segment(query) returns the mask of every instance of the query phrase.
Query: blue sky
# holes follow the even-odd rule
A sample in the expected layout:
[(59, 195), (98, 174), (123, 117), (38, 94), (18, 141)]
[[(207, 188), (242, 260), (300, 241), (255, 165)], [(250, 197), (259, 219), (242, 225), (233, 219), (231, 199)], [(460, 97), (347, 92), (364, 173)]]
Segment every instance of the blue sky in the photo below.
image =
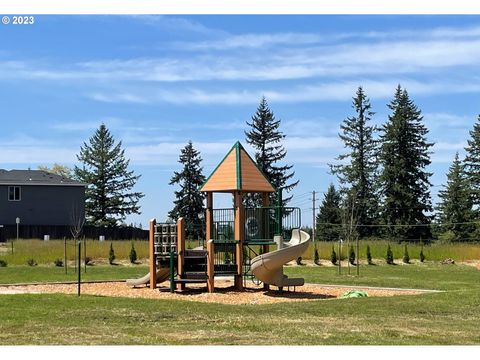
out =
[[(351, 99), (359, 85), (363, 86), (376, 112), (373, 123), (384, 124), (389, 113), (387, 106), (398, 83), (406, 88), (423, 113), (429, 132), (428, 139), (434, 143), (431, 168), (434, 200), (456, 151), (463, 154), (469, 132), (480, 112), (480, 18), (476, 16), (219, 16), (36, 16), (35, 25), (0, 25), (0, 92), (1, 98), (0, 167), (8, 169), (34, 168), (56, 162), (73, 166), (80, 147), (103, 121), (109, 127), (116, 139), (122, 140), (133, 169), (142, 176), (136, 187), (146, 195), (141, 201), (142, 215), (128, 217), (127, 222), (146, 224), (149, 218), (164, 220), (172, 204), (174, 187), (167, 185), (174, 170), (180, 169), (177, 161), (180, 148), (190, 139), (202, 153), (205, 176), (209, 174), (237, 139), (246, 145), (244, 138), (245, 123), (254, 113), (262, 95), (266, 97), (273, 112), (282, 122), (281, 129), (286, 135), (287, 163), (293, 164), (300, 183), (294, 193), (293, 204), (303, 209), (304, 224), (312, 223), (308, 191), (324, 191), (335, 178), (328, 173), (328, 163), (344, 151), (337, 135), (341, 121), (352, 114)], [(218, 197), (217, 206), (232, 204), (228, 197)]]

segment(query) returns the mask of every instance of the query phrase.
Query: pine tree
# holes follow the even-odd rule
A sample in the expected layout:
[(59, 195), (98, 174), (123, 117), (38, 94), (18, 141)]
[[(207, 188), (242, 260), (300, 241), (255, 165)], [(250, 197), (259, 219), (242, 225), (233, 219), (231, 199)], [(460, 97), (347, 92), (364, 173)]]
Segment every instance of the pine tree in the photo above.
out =
[[(465, 148), (466, 152), (464, 163), (464, 172), (466, 177), (467, 187), (469, 189), (471, 201), (473, 208), (473, 220), (478, 220), (480, 213), (480, 116), (479, 114), (473, 128), (470, 132), (470, 138), (468, 141), (468, 146)], [(476, 228), (476, 236), (480, 229)]]
[(462, 165), (459, 159), (458, 151), (447, 175), (447, 183), (439, 193), (440, 202), (438, 206), (438, 216), (439, 222), (443, 224), (440, 229), (444, 233), (448, 231), (452, 232), (455, 240), (467, 239), (475, 229), (471, 224), (464, 224), (473, 220), (472, 203), (470, 195), (470, 188), (464, 173)]
[[(278, 162), (284, 159), (287, 153), (281, 142), (286, 137), (279, 129), (281, 120), (277, 120), (268, 105), (265, 97), (263, 97), (254, 116), (252, 116), (250, 124), (247, 120), (250, 130), (245, 132), (247, 143), (253, 146), (255, 150), (255, 160), (259, 168), (275, 188), (284, 192), (290, 192), (298, 183), (298, 181), (291, 182), (295, 172), (291, 171), (294, 165), (278, 165)], [(246, 206), (253, 207), (261, 205), (259, 194), (252, 194), (245, 197)], [(270, 194), (270, 204), (276, 204), (277, 193)], [(282, 198), (284, 207), (292, 197), (292, 196)]]
[(137, 260), (137, 254), (134, 245), (133, 241), (131, 244), (131, 249), (129, 255), (129, 259), (132, 264), (136, 264), (135, 263)]
[(422, 243), (421, 250), (419, 255), (419, 259), (422, 264), (425, 260), (425, 256), (423, 252), (423, 245)]
[(367, 245), (366, 252), (367, 261), (369, 265), (372, 265), (373, 264), (371, 251), (369, 245)]
[(318, 250), (315, 244), (314, 247), (315, 245), (314, 250), (314, 262), (316, 265), (320, 265), (320, 259)]
[(172, 219), (176, 219), (183, 217), (185, 221), (186, 235), (194, 238), (203, 236), (204, 220), (204, 194), (199, 191), (200, 186), (205, 182), (205, 178), (202, 173), (201, 163), (202, 159), (199, 152), (195, 150), (191, 141), (181, 150), (178, 162), (184, 166), (180, 172), (175, 172), (169, 183), (170, 185), (179, 184), (180, 190), (175, 192), (174, 208), (167, 215)]
[(319, 239), (325, 241), (337, 241), (341, 235), (342, 230), (341, 206), (341, 196), (336, 190), (333, 184), (330, 185), (320, 206), (319, 213), (317, 214), (316, 221), (317, 225), (316, 234)]
[[(353, 100), (353, 105), (356, 115), (345, 119), (341, 126), (342, 133), (338, 134), (345, 147), (349, 152), (339, 156), (335, 159), (343, 163), (336, 165), (330, 165), (332, 173), (336, 175), (343, 186), (345, 186), (347, 191), (355, 193), (355, 207), (357, 211), (357, 220), (359, 224), (371, 224), (375, 222), (376, 216), (378, 211), (375, 184), (377, 168), (377, 141), (373, 138), (377, 128), (368, 124), (374, 114), (371, 110), (371, 105), (362, 87), (359, 87)], [(358, 232), (360, 237), (368, 236), (372, 234), (372, 227), (359, 227)]]
[(407, 244), (406, 243), (404, 249), (404, 253), (403, 260), (402, 258), (403, 263), (409, 264), (410, 262), (410, 258), (408, 252)]
[(386, 260), (387, 264), (393, 264), (394, 262), (394, 258), (393, 251), (391, 249), (390, 245), (388, 245), (387, 250), (386, 256)]
[(332, 246), (331, 257), (330, 255), (330, 260), (333, 265), (336, 265), (338, 260), (337, 255), (334, 249), (334, 246)]
[(115, 140), (103, 123), (89, 140), (89, 144), (84, 143), (77, 158), (83, 164), (82, 168), (75, 166), (75, 175), (78, 180), (87, 184), (85, 209), (87, 221), (94, 225), (116, 225), (118, 221), (124, 221), (128, 214), (140, 214), (139, 200), (145, 195), (141, 193), (131, 191), (140, 176), (134, 175), (133, 171), (128, 171), (129, 161), (125, 157), (121, 141), (115, 145)]
[(349, 249), (349, 261), (351, 265), (355, 265), (356, 254), (355, 253), (353, 245), (351, 245)]
[(398, 240), (426, 238), (431, 238), (431, 231), (429, 226), (407, 226), (413, 224), (429, 224), (432, 218), (425, 213), (432, 211), (431, 200), (429, 189), (431, 185), (429, 181), (430, 173), (426, 171), (426, 167), (430, 165), (429, 150), (433, 144), (427, 142), (426, 137), (428, 131), (424, 125), (421, 112), (409, 97), (407, 92), (398, 85), (394, 98), (388, 106), (393, 111), (387, 122), (382, 129), (380, 154), (379, 155), (382, 167), (382, 171), (379, 177), (380, 188), (383, 199), (382, 210), (382, 217), (385, 224), (391, 225), (388, 229), (388, 235)]
[(113, 265), (115, 258), (116, 258), (115, 255), (113, 247), (113, 243), (111, 241), (109, 252), (109, 264), (112, 265)]

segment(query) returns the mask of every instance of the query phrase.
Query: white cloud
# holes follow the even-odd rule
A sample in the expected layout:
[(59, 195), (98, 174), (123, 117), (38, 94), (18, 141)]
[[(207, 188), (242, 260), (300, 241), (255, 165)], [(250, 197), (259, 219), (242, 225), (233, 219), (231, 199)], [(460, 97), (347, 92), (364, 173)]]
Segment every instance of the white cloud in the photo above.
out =
[(185, 104), (199, 104), (203, 105), (216, 104), (257, 104), (263, 95), (271, 102), (288, 103), (293, 103), (319, 101), (350, 101), (357, 87), (362, 85), (370, 99), (387, 99), (392, 97), (396, 86), (400, 83), (412, 96), (457, 93), (473, 93), (480, 92), (480, 84), (475, 83), (427, 82), (423, 82), (411, 79), (398, 79), (368, 80), (360, 79), (356, 81), (343, 81), (319, 83), (310, 85), (298, 85), (294, 87), (290, 86), (284, 89), (272, 90), (268, 89), (250, 90), (208, 90), (197, 88), (193, 88), (165, 90), (156, 90), (150, 87), (134, 89), (117, 93), (113, 91), (103, 92), (98, 91), (92, 94), (84, 94), (89, 98), (104, 102), (118, 102), (151, 104), (158, 103)]

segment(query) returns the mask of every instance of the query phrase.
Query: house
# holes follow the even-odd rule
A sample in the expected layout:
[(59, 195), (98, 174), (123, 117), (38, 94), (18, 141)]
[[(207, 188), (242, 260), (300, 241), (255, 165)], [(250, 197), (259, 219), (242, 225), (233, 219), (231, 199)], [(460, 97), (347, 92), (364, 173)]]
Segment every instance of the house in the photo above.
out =
[(71, 225), (74, 219), (83, 219), (85, 215), (85, 184), (71, 179), (39, 170), (6, 170), (0, 169), (0, 225), (16, 225), (16, 218), (19, 218), (22, 225), (65, 226)]

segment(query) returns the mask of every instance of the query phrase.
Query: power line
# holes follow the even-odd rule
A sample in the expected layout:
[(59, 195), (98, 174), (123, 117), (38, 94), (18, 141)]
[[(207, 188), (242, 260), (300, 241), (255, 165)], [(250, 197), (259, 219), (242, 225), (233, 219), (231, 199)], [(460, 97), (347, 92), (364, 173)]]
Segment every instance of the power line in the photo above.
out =
[[(456, 225), (460, 225), (479, 224), (480, 222), (480, 221), (474, 221), (470, 222), (460, 222), (444, 223), (440, 223), (408, 224), (357, 224), (352, 226), (359, 227), (411, 227), (434, 226), (443, 226)], [(317, 223), (317, 225), (343, 226), (343, 224), (331, 223)]]

